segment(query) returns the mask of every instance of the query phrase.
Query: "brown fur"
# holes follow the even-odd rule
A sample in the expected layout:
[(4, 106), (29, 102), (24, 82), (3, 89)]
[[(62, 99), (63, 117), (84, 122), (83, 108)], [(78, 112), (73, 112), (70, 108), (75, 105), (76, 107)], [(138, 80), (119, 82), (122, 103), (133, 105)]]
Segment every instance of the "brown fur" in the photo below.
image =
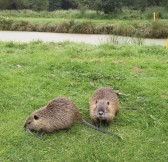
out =
[[(27, 120), (24, 126), (27, 129), (36, 131), (51, 132), (55, 130), (64, 129), (70, 128), (75, 122), (81, 120), (82, 118), (77, 109), (74, 103), (68, 99), (64, 97), (60, 97), (51, 101), (48, 105), (37, 110), (33, 112)], [(38, 119), (38, 120), (36, 119), (37, 117)]]
[(37, 110), (32, 113), (28, 118), (25, 123), (24, 126), (25, 129), (30, 131), (45, 132), (53, 132), (54, 130), (67, 129), (71, 127), (76, 121), (80, 121), (81, 122), (85, 125), (89, 127), (108, 134), (118, 136), (117, 134), (98, 128), (90, 124), (82, 118), (75, 105), (72, 101), (67, 98), (63, 97), (59, 97), (51, 101), (48, 105)]
[(118, 96), (111, 88), (107, 87), (103, 87), (95, 91), (95, 92), (90, 99), (90, 117), (92, 121), (93, 121), (95, 125), (99, 126), (101, 121), (103, 121), (106, 127), (107, 125), (108, 127), (109, 122), (113, 121), (112, 120), (116, 115), (119, 110), (119, 103)]

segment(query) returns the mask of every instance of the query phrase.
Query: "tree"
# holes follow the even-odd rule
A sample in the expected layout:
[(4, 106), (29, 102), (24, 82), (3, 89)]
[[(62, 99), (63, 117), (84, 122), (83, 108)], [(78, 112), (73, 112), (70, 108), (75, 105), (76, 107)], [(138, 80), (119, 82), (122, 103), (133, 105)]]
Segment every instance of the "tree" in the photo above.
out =
[(94, 1), (94, 4), (92, 0), (75, 0), (76, 3), (78, 8), (85, 8), (90, 9), (94, 9), (94, 7), (93, 7), (96, 2), (97, 1)]
[(24, 0), (12, 0), (14, 1), (10, 1), (12, 2), (11, 7), (13, 9), (21, 9), (25, 8), (25, 5), (26, 1)]
[(136, 0), (135, 3), (136, 7), (135, 5), (135, 8), (142, 11), (145, 11), (146, 7), (148, 7), (148, 0)]
[(75, 0), (61, 0), (61, 8), (65, 10), (70, 9), (76, 8), (77, 6), (77, 5)]
[(148, 5), (151, 6), (159, 6), (161, 1), (162, 0), (148, 0)]
[(25, 6), (25, 0), (0, 0), (0, 8), (3, 9), (23, 9)]
[(0, 0), (0, 9), (7, 9), (11, 6), (11, 2), (12, 1), (8, 0), (3, 1), (5, 0)]
[(168, 11), (168, 0), (161, 0), (161, 5), (164, 6)]
[(61, 6), (62, 0), (49, 0), (49, 10), (52, 11), (57, 9), (61, 9)]
[(26, 0), (27, 7), (30, 9), (32, 9), (38, 11), (44, 10), (48, 10), (49, 2), (48, 0)]
[(76, 0), (77, 5), (78, 3), (78, 8), (81, 9), (93, 9), (97, 11), (102, 11), (107, 14), (113, 12), (117, 9), (121, 9), (122, 0), (95, 0), (93, 4), (93, 1), (91, 0)]
[(117, 9), (121, 9), (121, 3), (122, 5), (121, 0), (96, 0), (95, 5), (95, 9), (98, 11), (102, 11), (106, 14), (108, 14), (115, 11)]
[(75, 0), (75, 1), (77, 5), (78, 10), (79, 9), (82, 14), (84, 14), (85, 13), (87, 9), (94, 9), (96, 8), (92, 7), (94, 5), (91, 5), (95, 3), (91, 2), (91, 0)]

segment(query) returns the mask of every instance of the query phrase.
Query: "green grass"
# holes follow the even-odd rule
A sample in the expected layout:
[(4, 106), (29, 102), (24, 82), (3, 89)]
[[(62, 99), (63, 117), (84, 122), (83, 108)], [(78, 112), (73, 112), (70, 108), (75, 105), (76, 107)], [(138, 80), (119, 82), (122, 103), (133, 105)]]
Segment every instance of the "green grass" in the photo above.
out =
[[(51, 24), (56, 24), (61, 22), (62, 21), (71, 21), (74, 19), (66, 18), (36, 18), (24, 17), (25, 18), (20, 17), (16, 18), (18, 17), (13, 18), (15, 17), (11, 18), (15, 21), (27, 21), (31, 23), (42, 24), (48, 23)], [(130, 23), (133, 21), (131, 20), (123, 20), (107, 19), (90, 19), (86, 18), (88, 19), (83, 18), (79, 19), (80, 18), (73, 20), (77, 22), (89, 21), (95, 24), (108, 24), (119, 23), (123, 23), (121, 22), (128, 24), (126, 23)], [(142, 22), (144, 22), (144, 20), (139, 20)], [(162, 20), (165, 21), (166, 24), (166, 20)]]
[[(61, 162), (65, 161), (72, 162), (78, 162), (95, 161), (99, 162), (106, 161), (148, 162), (155, 161), (167, 162), (168, 158), (168, 122), (167, 124), (168, 109), (167, 105), (168, 99), (168, 50), (160, 47), (131, 46), (111, 45), (94, 46), (82, 44), (77, 44), (65, 42), (56, 44), (54, 43), (45, 44), (40, 42), (35, 42), (27, 44), (16, 44), (11, 42), (9, 43), (0, 43), (0, 120), (0, 161), (11, 161), (15, 162), (22, 161), (54, 161)], [(79, 110), (85, 119), (90, 122), (88, 111), (88, 104), (89, 98), (95, 90), (102, 86), (109, 86), (125, 94), (120, 99), (121, 106), (132, 106), (144, 109), (146, 113), (139, 111), (135, 111), (121, 110), (119, 114), (107, 130), (122, 134), (124, 140), (120, 140), (115, 137), (104, 134), (86, 127), (79, 123), (75, 124), (71, 129), (47, 134), (40, 138), (26, 134), (23, 129), (23, 124), (32, 111), (46, 104), (52, 99), (59, 96), (67, 96), (75, 102)]]
[[(142, 24), (145, 25), (150, 25), (153, 21), (154, 20), (149, 21), (151, 20), (129, 20), (113, 19), (87, 19), (89, 18), (85, 19), (86, 18), (78, 19), (73, 20), (75, 19), (65, 18), (33, 18), (27, 17), (21, 18), (23, 17), (16, 18), (18, 17), (14, 18), (15, 17), (11, 18), (15, 21), (26, 21), (31, 23), (40, 24), (56, 24), (61, 22), (64, 21), (66, 22), (74, 20), (76, 22), (81, 22), (88, 21), (93, 23), (94, 24), (99, 24), (97, 25), (102, 24), (106, 25), (109, 24), (116, 24), (127, 25), (135, 23), (138, 25), (138, 24), (142, 26)], [(162, 19), (158, 21), (162, 23), (164, 24), (168, 24), (168, 23), (167, 19)]]
[(96, 11), (92, 10), (86, 10), (84, 13), (79, 10), (58, 10), (50, 12), (48, 11), (42, 11), (38, 12), (30, 10), (1, 10), (0, 13), (1, 16), (16, 17), (28, 17), (33, 18), (31, 17), (38, 18), (60, 18), (79, 19), (83, 18), (94, 19), (132, 19), (153, 19), (153, 12), (156, 12), (160, 20), (161, 19), (168, 19), (168, 14), (167, 10), (163, 7), (153, 7), (145, 8), (147, 9), (143, 12), (136, 10), (130, 9), (126, 7), (125, 7), (121, 9), (123, 10), (109, 14), (105, 14), (102, 12), (97, 13)]

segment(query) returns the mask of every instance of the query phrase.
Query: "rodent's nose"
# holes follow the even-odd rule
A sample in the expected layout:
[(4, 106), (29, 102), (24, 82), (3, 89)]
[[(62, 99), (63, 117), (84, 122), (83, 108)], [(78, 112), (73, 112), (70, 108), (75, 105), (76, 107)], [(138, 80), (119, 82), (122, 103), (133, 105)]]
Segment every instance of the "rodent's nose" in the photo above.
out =
[(24, 124), (24, 128), (26, 128), (26, 124)]
[(99, 111), (99, 115), (103, 115), (103, 111)]

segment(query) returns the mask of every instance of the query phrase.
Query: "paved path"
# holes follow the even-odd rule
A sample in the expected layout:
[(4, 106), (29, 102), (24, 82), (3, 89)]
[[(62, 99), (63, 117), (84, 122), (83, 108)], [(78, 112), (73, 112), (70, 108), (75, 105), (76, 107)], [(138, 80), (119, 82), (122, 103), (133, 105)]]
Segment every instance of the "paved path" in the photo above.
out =
[(97, 45), (107, 43), (115, 43), (113, 42), (120, 44), (134, 44), (141, 43), (141, 42), (145, 45), (156, 45), (165, 46), (166, 44), (166, 39), (138, 39), (129, 37), (115, 36), (103, 35), (85, 34), (72, 34), (56, 33), (38, 32), (32, 32), (4, 31), (0, 31), (0, 41), (7, 41), (24, 42), (28, 42), (40, 40), (46, 42), (57, 42), (70, 41), (80, 43), (82, 42), (88, 44)]

